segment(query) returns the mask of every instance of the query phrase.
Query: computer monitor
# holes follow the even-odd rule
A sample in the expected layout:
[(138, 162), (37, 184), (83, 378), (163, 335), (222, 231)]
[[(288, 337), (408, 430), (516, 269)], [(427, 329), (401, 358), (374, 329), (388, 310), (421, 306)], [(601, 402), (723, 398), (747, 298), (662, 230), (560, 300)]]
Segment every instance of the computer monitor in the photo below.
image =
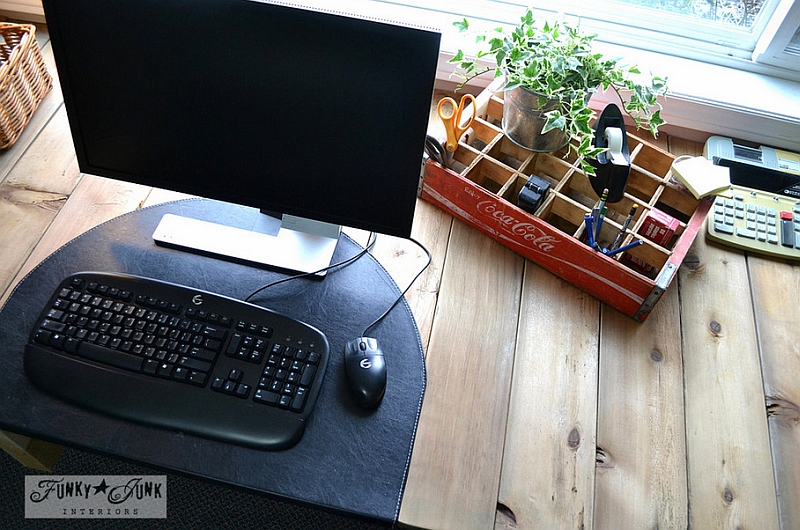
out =
[[(310, 272), (329, 262), (341, 225), (404, 237), (410, 236), (441, 35), (435, 31), (289, 5), (253, 0), (43, 0), (46, 17), (80, 170), (86, 173), (217, 199), (283, 215), (285, 224), (268, 235), (248, 234), (230, 227), (208, 227), (192, 220), (165, 218), (153, 237), (167, 245), (199, 244), (201, 252), (232, 253), (234, 258), (260, 262), (289, 256), (291, 261), (271, 263), (279, 267)], [(293, 229), (310, 227), (323, 235), (302, 235)], [(289, 245), (289, 251), (272, 248), (272, 242)], [(305, 253), (323, 251), (323, 258)]]

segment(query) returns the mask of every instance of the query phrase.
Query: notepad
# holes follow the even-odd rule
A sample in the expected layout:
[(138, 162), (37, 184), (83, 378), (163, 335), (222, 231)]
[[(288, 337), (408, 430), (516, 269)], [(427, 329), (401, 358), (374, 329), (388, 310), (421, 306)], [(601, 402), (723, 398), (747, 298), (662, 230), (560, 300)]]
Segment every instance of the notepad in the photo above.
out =
[(671, 171), (676, 180), (685, 187), (698, 199), (711, 195), (716, 195), (728, 189), (731, 185), (730, 180), (729, 168), (716, 165), (704, 157), (700, 156), (676, 160), (672, 165)]

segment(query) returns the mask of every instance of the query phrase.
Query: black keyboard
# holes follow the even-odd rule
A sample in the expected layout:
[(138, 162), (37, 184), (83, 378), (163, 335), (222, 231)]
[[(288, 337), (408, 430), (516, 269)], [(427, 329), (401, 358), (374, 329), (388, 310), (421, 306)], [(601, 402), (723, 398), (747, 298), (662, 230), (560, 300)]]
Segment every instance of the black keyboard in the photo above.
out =
[(25, 351), (24, 366), (29, 379), (40, 389), (70, 402), (120, 418), (266, 450), (286, 449), (299, 441), (317, 399), (328, 363), (329, 347), (324, 333), (304, 323), (258, 306), (189, 287), (129, 275), (89, 272), (72, 275), (61, 282), (39, 317)]

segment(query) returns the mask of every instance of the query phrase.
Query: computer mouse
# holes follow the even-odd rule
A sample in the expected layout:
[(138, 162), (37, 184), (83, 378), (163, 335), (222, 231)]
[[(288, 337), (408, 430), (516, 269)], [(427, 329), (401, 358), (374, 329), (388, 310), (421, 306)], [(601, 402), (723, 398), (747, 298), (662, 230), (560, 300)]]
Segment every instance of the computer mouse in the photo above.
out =
[(380, 405), (385, 393), (387, 377), (387, 371), (383, 353), (377, 339), (369, 337), (359, 337), (346, 343), (344, 355), (346, 378), (354, 400), (358, 405), (367, 410), (375, 410)]

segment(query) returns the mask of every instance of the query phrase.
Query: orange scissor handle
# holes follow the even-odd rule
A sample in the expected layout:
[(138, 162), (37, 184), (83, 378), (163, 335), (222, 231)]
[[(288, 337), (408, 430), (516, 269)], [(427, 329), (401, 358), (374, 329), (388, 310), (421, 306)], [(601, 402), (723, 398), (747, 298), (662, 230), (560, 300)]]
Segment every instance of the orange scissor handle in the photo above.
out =
[[(458, 106), (453, 98), (447, 97), (441, 99), (438, 104), (437, 111), (445, 126), (447, 137), (445, 147), (448, 152), (452, 153), (456, 151), (459, 139), (470, 126), (476, 116), (477, 109), (475, 98), (470, 94), (465, 94), (462, 97)], [(471, 109), (471, 115), (465, 123), (463, 121), (463, 113), (468, 105)]]

